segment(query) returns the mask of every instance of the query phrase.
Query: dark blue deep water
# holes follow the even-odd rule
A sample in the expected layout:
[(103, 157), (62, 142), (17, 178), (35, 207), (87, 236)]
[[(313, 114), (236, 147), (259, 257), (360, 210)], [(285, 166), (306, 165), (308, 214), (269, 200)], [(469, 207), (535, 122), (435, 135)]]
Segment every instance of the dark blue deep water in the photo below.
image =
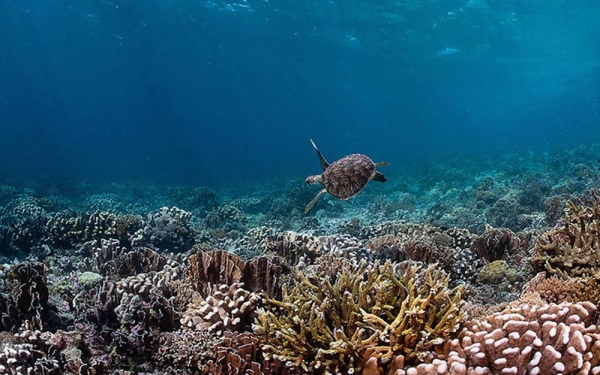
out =
[(313, 138), (330, 159), (358, 151), (392, 163), (390, 171), (408, 169), (422, 163), (458, 156), (499, 155), (515, 152), (564, 150), (600, 140), (600, 2), (589, 0), (470, 0), (344, 1), (266, 0), (237, 2), (174, 0), (4, 0), (0, 5), (0, 171), (3, 176), (58, 179), (151, 180), (216, 186), (248, 180), (304, 175), (318, 171), (318, 164), (308, 139)]

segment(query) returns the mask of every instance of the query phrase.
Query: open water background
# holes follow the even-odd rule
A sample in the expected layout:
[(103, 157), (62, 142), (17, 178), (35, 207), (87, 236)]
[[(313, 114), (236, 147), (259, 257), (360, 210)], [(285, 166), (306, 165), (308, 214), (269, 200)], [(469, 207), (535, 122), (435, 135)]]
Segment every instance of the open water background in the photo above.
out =
[(0, 177), (60, 180), (94, 179), (108, 181), (143, 180), (217, 186), (289, 176), (303, 177), (320, 169), (308, 139), (313, 137), (329, 160), (357, 151), (392, 163), (391, 170), (405, 170), (451, 158), (503, 155), (516, 152), (553, 152), (600, 140), (600, 2), (556, 0), (509, 1), (501, 0), (386, 1), (284, 0), (227, 2), (211, 1), (4, 0), (0, 5)]

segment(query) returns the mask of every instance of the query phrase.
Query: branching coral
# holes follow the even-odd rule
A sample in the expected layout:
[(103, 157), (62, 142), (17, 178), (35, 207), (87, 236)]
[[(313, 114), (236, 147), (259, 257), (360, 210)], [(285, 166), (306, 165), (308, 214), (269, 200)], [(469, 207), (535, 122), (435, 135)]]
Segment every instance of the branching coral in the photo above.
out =
[(579, 200), (567, 202), (564, 218), (558, 226), (540, 236), (534, 248), (531, 262), (537, 270), (545, 270), (552, 274), (559, 274), (566, 277), (573, 277), (591, 275), (600, 270), (600, 195), (593, 190), (590, 194)]
[(260, 310), (253, 330), (266, 341), (263, 348), (266, 356), (286, 362), (290, 367), (298, 367), (310, 372), (327, 374), (358, 371), (364, 367), (363, 360), (376, 354), (383, 362), (389, 361), (397, 355), (404, 354), (410, 362), (442, 342), (457, 330), (464, 313), (460, 311), (462, 288), (447, 289), (448, 276), (443, 272), (431, 266), (424, 270), (409, 262), (404, 270), (400, 264), (388, 262), (367, 267), (364, 262), (356, 269), (350, 266), (342, 268), (335, 278), (319, 277), (311, 279), (303, 275), (299, 276), (298, 283), (289, 290), (284, 289), (282, 300), (266, 298), (264, 310)]

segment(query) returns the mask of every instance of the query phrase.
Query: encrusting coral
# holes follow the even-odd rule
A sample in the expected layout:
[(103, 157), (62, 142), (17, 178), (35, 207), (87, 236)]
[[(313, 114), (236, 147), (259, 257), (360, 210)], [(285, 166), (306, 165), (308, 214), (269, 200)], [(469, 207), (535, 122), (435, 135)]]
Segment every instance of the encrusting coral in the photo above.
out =
[(545, 270), (552, 274), (558, 274), (566, 277), (591, 276), (600, 269), (600, 193), (592, 191), (579, 200), (568, 201), (565, 210), (565, 215), (559, 224), (554, 228), (540, 236), (532, 251), (533, 255), (530, 261), (537, 270)]
[(363, 262), (357, 268), (349, 265), (341, 268), (335, 277), (323, 277), (309, 278), (304, 275), (297, 276), (297, 284), (288, 289), (284, 288), (282, 300), (265, 298), (265, 308), (259, 310), (257, 319), (253, 327), (255, 333), (265, 341), (263, 348), (266, 357), (286, 362), (289, 367), (295, 367), (311, 373), (335, 374), (339, 372), (354, 373), (366, 366), (363, 362), (374, 356), (382, 363), (388, 362), (398, 355), (405, 355), (408, 361), (416, 360), (447, 339), (457, 330), (464, 316), (460, 309), (462, 302), (462, 287), (448, 289), (448, 276), (442, 271), (430, 266), (424, 269), (413, 263), (376, 263), (370, 266)]

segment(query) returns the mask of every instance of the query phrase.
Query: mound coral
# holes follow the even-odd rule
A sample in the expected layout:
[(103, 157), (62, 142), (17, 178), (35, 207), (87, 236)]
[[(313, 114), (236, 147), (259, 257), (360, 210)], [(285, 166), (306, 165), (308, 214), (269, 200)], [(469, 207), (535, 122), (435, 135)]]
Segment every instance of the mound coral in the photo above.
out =
[(352, 373), (364, 368), (366, 360), (374, 356), (381, 362), (388, 362), (398, 355), (404, 355), (408, 361), (415, 360), (449, 338), (452, 333), (457, 330), (464, 314), (460, 309), (462, 301), (462, 287), (448, 289), (448, 276), (442, 271), (430, 266), (424, 270), (414, 263), (376, 263), (368, 268), (364, 261), (357, 267), (345, 266), (333, 277), (322, 277), (309, 278), (304, 275), (298, 276), (297, 284), (289, 289), (285, 288), (281, 300), (265, 298), (265, 309), (260, 309), (253, 331), (266, 342), (263, 348), (266, 357), (283, 361), (290, 367), (295, 367), (313, 373), (334, 374), (339, 372)]

